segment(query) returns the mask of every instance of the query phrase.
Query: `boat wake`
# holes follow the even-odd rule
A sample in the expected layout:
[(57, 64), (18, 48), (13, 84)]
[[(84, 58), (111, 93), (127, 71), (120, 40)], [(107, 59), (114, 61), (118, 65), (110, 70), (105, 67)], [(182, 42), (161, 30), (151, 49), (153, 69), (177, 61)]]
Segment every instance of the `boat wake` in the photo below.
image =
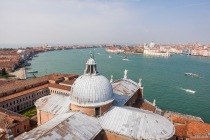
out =
[(186, 92), (191, 94), (195, 94), (196, 92), (196, 91), (189, 89), (179, 88), (182, 90)]

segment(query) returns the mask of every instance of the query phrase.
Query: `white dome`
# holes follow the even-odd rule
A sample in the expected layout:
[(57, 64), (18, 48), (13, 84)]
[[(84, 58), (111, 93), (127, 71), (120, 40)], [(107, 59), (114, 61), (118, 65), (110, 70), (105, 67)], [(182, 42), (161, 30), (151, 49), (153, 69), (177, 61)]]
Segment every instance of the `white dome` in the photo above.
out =
[(18, 50), (17, 53), (20, 54), (24, 53), (24, 50)]
[(72, 86), (71, 93), (71, 103), (80, 106), (99, 106), (107, 104), (113, 101), (114, 100), (113, 95), (113, 89), (108, 79), (101, 75), (83, 75), (77, 78), (77, 79)]
[(149, 45), (149, 47), (153, 48), (155, 45), (156, 44), (152, 41)]

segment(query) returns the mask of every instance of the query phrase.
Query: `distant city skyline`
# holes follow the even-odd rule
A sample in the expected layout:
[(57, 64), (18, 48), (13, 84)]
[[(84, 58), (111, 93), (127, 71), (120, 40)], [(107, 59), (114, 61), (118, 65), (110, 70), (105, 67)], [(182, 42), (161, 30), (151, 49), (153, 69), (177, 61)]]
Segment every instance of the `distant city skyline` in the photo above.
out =
[(209, 44), (210, 32), (210, 18), (208, 18), (210, 13), (210, 1), (202, 0), (169, 0), (171, 1), (163, 0), (103, 0), (99, 1), (93, 0), (62, 0), (58, 1), (54, 0), (22, 0), (18, 1), (12, 0), (6, 1), (0, 0), (0, 44), (43, 44), (48, 43), (49, 45), (54, 44), (138, 44), (149, 43), (153, 40), (157, 43), (165, 44), (196, 43)]

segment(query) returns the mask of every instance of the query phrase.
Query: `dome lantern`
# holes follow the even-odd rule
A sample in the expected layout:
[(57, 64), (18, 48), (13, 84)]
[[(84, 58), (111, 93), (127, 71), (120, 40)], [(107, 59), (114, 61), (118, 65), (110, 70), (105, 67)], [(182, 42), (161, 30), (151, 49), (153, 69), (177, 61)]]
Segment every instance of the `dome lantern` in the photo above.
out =
[(90, 58), (87, 60), (86, 67), (84, 71), (84, 75), (98, 75), (99, 73), (97, 70), (97, 65), (94, 59), (94, 55), (91, 51), (90, 54)]

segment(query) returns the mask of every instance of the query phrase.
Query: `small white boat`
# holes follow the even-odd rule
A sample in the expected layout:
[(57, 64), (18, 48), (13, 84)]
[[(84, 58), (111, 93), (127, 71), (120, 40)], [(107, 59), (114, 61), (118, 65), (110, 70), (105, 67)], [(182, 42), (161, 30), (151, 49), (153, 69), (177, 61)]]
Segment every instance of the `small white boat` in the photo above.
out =
[(196, 93), (196, 91), (190, 89), (180, 88), (180, 89), (184, 91), (192, 94)]
[(109, 58), (113, 58), (110, 56), (109, 54)]
[(28, 71), (28, 73), (38, 73), (38, 71), (34, 70), (36, 71)]
[(187, 89), (184, 91), (191, 93), (195, 93), (197, 91), (189, 90), (191, 89)]
[(195, 77), (199, 77), (199, 75), (198, 74), (190, 73), (185, 73), (186, 76)]
[(128, 57), (126, 55), (122, 60), (128, 61)]

